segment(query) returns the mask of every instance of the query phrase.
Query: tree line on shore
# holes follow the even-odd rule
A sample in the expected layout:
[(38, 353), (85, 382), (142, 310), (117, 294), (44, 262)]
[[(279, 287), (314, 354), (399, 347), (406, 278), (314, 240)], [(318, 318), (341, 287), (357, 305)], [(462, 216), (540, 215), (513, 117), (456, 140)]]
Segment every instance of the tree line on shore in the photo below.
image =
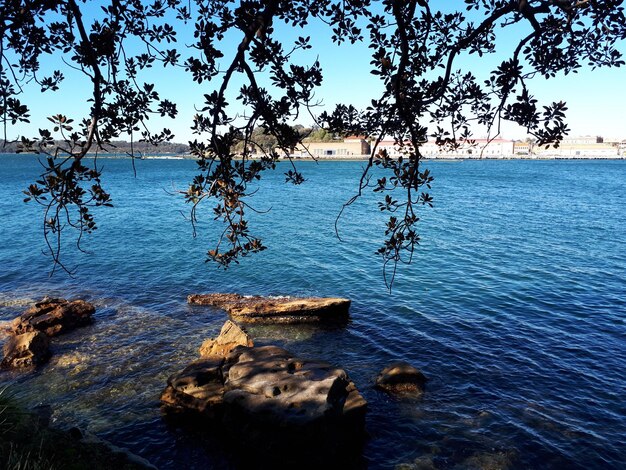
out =
[[(162, 154), (187, 155), (191, 152), (188, 143), (162, 142), (155, 144), (143, 141), (131, 143), (123, 140), (111, 142), (105, 151), (99, 149), (98, 154), (134, 155), (135, 156)], [(270, 152), (279, 146), (276, 137), (270, 134), (265, 128), (257, 126), (252, 133), (249, 145), (257, 152)], [(328, 142), (336, 139), (336, 135), (320, 127), (307, 127), (300, 125), (294, 125), (293, 130), (299, 133), (304, 141), (313, 142)], [(0, 140), (0, 153), (10, 154), (22, 152), (21, 141)], [(243, 142), (239, 142), (231, 149), (236, 153), (243, 150)], [(56, 146), (62, 147), (64, 141), (55, 141)], [(96, 148), (90, 153), (95, 154)]]
[[(98, 150), (95, 146), (88, 154), (102, 154), (133, 155), (140, 158), (143, 155), (166, 154), (189, 154), (189, 145), (184, 143), (162, 142), (155, 145), (148, 142), (131, 142), (121, 140), (117, 141), (113, 141), (103, 149)], [(4, 141), (0, 140), (0, 153), (19, 153), (23, 151), (20, 141)], [(55, 141), (54, 146), (62, 147), (64, 141)]]

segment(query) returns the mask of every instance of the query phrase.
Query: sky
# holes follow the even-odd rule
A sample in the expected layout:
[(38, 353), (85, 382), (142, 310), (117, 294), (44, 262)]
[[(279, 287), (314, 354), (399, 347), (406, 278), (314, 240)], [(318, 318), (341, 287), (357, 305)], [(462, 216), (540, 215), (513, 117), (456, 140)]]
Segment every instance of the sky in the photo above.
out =
[[(544, 105), (554, 101), (566, 101), (568, 105), (567, 119), (571, 136), (596, 135), (611, 139), (626, 139), (626, 95), (623, 91), (626, 83), (626, 68), (617, 69), (586, 70), (567, 76), (560, 75), (548, 81), (538, 76), (530, 82), (531, 93)], [(311, 35), (314, 48), (300, 55), (301, 65), (310, 64), (318, 58), (322, 66), (325, 81), (315, 94), (322, 104), (316, 111), (332, 110), (337, 103), (353, 104), (356, 108), (363, 108), (379, 95), (382, 87), (377, 78), (369, 73), (370, 54), (366, 44), (336, 46), (331, 42), (329, 29), (319, 24), (313, 25), (304, 31), (276, 24), (277, 36), (286, 42), (300, 35)], [(69, 68), (57, 57), (46, 57), (42, 64), (43, 71), (61, 69), (66, 77), (60, 91), (41, 93), (36, 84), (30, 84), (20, 99), (31, 107), (31, 123), (8, 128), (8, 137), (35, 136), (38, 129), (48, 125), (46, 117), (60, 112), (77, 121), (85, 116), (89, 108), (88, 100), (92, 85), (87, 78)], [(174, 142), (184, 142), (197, 137), (192, 135), (190, 128), (193, 116), (202, 105), (202, 97), (219, 86), (218, 82), (195, 84), (184, 71), (156, 65), (142, 80), (155, 83), (162, 97), (178, 103), (179, 115), (175, 120), (164, 118), (152, 118), (149, 123), (155, 131), (168, 126), (175, 135)], [(505, 57), (501, 54), (484, 57), (470, 56), (461, 58), (458, 67), (472, 71), (481, 79)], [(519, 29), (498, 36), (499, 51), (507, 52), (513, 48), (516, 39), (528, 33)], [(509, 124), (502, 127), (501, 138), (522, 139), (526, 137), (525, 131), (514, 124)], [(230, 35), (225, 42), (226, 60), (230, 60), (239, 40), (238, 35)], [(193, 27), (190, 25), (179, 33), (179, 48), (184, 49), (183, 44), (190, 43)], [(301, 116), (294, 124), (312, 125), (313, 119), (309, 116)], [(475, 129), (475, 137), (484, 137), (482, 129)], [(98, 2), (88, 2), (87, 7), (95, 7)], [(89, 10), (84, 15), (89, 18)]]

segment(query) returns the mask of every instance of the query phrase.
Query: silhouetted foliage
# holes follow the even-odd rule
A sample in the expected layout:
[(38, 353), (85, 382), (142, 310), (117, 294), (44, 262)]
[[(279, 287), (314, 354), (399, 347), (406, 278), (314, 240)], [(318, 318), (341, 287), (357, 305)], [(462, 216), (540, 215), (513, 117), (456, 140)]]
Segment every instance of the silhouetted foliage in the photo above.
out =
[[(225, 231), (207, 256), (224, 268), (241, 257), (265, 249), (263, 242), (250, 231), (247, 222), (249, 186), (288, 153), (306, 136), (290, 125), (303, 113), (314, 113), (314, 90), (322, 83), (322, 63), (298, 63), (299, 52), (313, 47), (306, 27), (311, 23), (324, 24), (336, 45), (366, 41), (371, 51), (371, 73), (379, 77), (384, 86), (381, 96), (373, 96), (369, 108), (358, 110), (348, 103), (315, 117), (328, 135), (361, 135), (376, 141), (352, 202), (369, 188), (381, 194), (380, 210), (390, 213), (379, 254), (394, 270), (399, 262), (410, 262), (420, 238), (416, 230), (419, 206), (433, 204), (428, 192), (434, 177), (420, 166), (420, 146), (432, 136), (440, 145), (453, 148), (471, 138), (470, 123), (484, 124), (496, 132), (502, 119), (518, 122), (541, 144), (558, 143), (567, 129), (564, 119), (565, 103), (557, 102), (541, 106), (527, 87), (533, 75), (550, 78), (561, 72), (575, 72), (581, 67), (620, 66), (624, 64), (615, 43), (626, 35), (622, 0), (466, 0), (462, 2), (429, 2), (425, 0), (371, 0), (165, 1), (113, 0), (98, 2), (76, 0), (4, 1), (1, 13), (0, 112), (5, 127), (29, 119), (30, 110), (20, 97), (27, 83), (36, 82), (44, 92), (55, 92), (64, 78), (63, 69), (41, 77), (39, 66), (42, 54), (52, 54), (83, 73), (93, 86), (92, 98), (83, 120), (74, 121), (60, 113), (50, 117), (50, 126), (31, 139), (21, 138), (21, 149), (46, 153), (44, 174), (25, 193), (45, 207), (45, 236), (55, 263), (60, 264), (61, 232), (67, 227), (76, 227), (81, 234), (96, 229), (90, 208), (112, 203), (101, 183), (101, 170), (83, 165), (83, 157), (94, 148), (106, 151), (112, 140), (128, 135), (153, 144), (170, 141), (174, 137), (167, 128), (156, 132), (147, 125), (151, 114), (176, 117), (177, 105), (160, 94), (154, 84), (141, 82), (142, 70), (155, 66), (184, 68), (201, 87), (202, 104), (191, 125), (196, 138), (188, 144), (198, 163), (198, 172), (183, 197), (192, 206), (191, 219), (196, 222), (202, 202), (212, 201), (211, 216), (225, 224)], [(496, 38), (509, 29), (516, 38), (507, 55), (483, 82), (470, 70), (459, 69), (459, 59), (496, 53)], [(384, 138), (393, 138), (404, 156), (394, 160), (376, 145)], [(277, 22), (303, 33), (290, 43), (276, 34)], [(194, 39), (190, 47), (177, 48), (178, 31), (193, 27)], [(233, 86), (238, 86), (238, 106), (247, 109), (243, 118), (225, 98)], [(305, 180), (295, 166), (286, 173), (286, 181), (297, 184)], [(371, 181), (372, 167), (379, 167), (386, 175)], [(233, 36), (239, 36), (237, 48), (226, 47)], [(89, 22), (82, 14), (89, 7)]]

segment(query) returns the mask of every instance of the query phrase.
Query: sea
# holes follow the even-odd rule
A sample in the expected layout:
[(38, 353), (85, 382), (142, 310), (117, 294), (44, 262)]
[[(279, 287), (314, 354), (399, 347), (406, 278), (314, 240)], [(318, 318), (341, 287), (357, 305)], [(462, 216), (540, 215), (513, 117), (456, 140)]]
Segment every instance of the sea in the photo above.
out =
[[(238, 459), (214, 434), (172, 426), (162, 417), (158, 399), (169, 376), (197, 358), (202, 340), (217, 335), (227, 316), (220, 310), (186, 304), (187, 294), (229, 292), (251, 295), (347, 297), (353, 301), (347, 326), (249, 326), (255, 344), (277, 344), (300, 356), (324, 360), (345, 369), (368, 402), (367, 440), (356, 468), (383, 469), (406, 468), (617, 469), (626, 466), (626, 161), (509, 160), (425, 161), (433, 176), (434, 207), (419, 207), (421, 242), (410, 265), (400, 265), (391, 292), (387, 289), (377, 251), (384, 238), (385, 215), (377, 207), (379, 195), (367, 192), (338, 217), (344, 203), (356, 193), (365, 162), (295, 162), (307, 181), (298, 187), (284, 183), (289, 163), (279, 163), (275, 171), (265, 174), (250, 199), (250, 231), (263, 239), (268, 248), (223, 271), (204, 260), (224, 228), (212, 215), (212, 200), (199, 208), (196, 235), (189, 219), (190, 208), (181, 197), (197, 170), (192, 160), (137, 160), (135, 173), (129, 159), (98, 159), (104, 187), (111, 193), (114, 207), (94, 211), (99, 229), (83, 238), (79, 252), (70, 236), (62, 246), (62, 259), (74, 272), (53, 271), (43, 238), (43, 206), (23, 202), (25, 189), (38, 178), (43, 168), (35, 155), (0, 155), (0, 321), (8, 321), (44, 295), (86, 299), (96, 304), (95, 324), (54, 339), (50, 363), (33, 372), (0, 372), (0, 382), (10, 386), (29, 407), (48, 408), (54, 427), (77, 427), (130, 450), (161, 469), (200, 468), (242, 468)], [(384, 366), (399, 360), (410, 362), (430, 379), (421, 399), (399, 399), (374, 389), (375, 377)]]

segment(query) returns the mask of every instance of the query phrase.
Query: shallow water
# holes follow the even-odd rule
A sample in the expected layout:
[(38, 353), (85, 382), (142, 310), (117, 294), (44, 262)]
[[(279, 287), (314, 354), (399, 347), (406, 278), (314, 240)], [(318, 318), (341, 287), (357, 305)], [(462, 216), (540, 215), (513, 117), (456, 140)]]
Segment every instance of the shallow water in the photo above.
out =
[[(100, 228), (85, 242), (90, 255), (79, 254), (66, 246), (66, 261), (79, 269), (74, 280), (60, 272), (49, 278), (50, 260), (42, 256), (41, 211), (35, 204), (22, 204), (22, 192), (38, 176), (39, 166), (34, 156), (0, 156), (0, 320), (10, 320), (32, 300), (47, 295), (84, 298), (97, 303), (96, 323), (55, 340), (52, 361), (34, 374), (1, 373), (1, 381), (17, 381), (28, 403), (51, 405), (55, 424), (80, 426), (145, 457), (160, 468), (233, 468), (237, 463), (213, 437), (167, 426), (161, 417), (157, 400), (168, 376), (195, 358), (202, 340), (217, 333), (226, 316), (224, 312), (185, 304), (188, 293), (223, 292), (270, 295), (334, 295), (352, 298), (351, 321), (345, 328), (255, 326), (248, 329), (258, 344), (280, 343), (299, 355), (322, 358), (345, 368), (370, 403), (367, 424), (371, 437), (364, 450), (363, 465), (376, 470), (415, 460), (442, 468), (620, 468), (626, 460), (626, 340), (626, 161), (500, 161), (428, 162), (435, 176), (435, 209), (425, 209), (420, 232), (424, 240), (412, 267), (402, 267), (391, 295), (385, 289), (379, 260), (373, 255), (382, 234), (382, 219), (371, 196), (350, 207), (339, 225), (343, 243), (334, 236), (334, 218), (355, 188), (362, 162), (299, 163), (309, 181), (300, 187), (285, 186), (279, 170), (253, 198), (256, 209), (273, 208), (269, 214), (254, 216), (252, 229), (263, 235), (269, 249), (224, 272), (202, 261), (220, 227), (204, 221), (196, 240), (180, 212), (189, 209), (168, 191), (186, 186), (194, 171), (194, 162), (177, 160), (138, 160), (138, 176), (134, 179), (129, 160), (103, 160), (105, 186), (111, 191), (116, 208), (97, 212)], [(401, 359), (417, 365), (431, 379), (423, 400), (406, 402), (393, 399), (371, 388), (377, 372), (390, 361)]]

